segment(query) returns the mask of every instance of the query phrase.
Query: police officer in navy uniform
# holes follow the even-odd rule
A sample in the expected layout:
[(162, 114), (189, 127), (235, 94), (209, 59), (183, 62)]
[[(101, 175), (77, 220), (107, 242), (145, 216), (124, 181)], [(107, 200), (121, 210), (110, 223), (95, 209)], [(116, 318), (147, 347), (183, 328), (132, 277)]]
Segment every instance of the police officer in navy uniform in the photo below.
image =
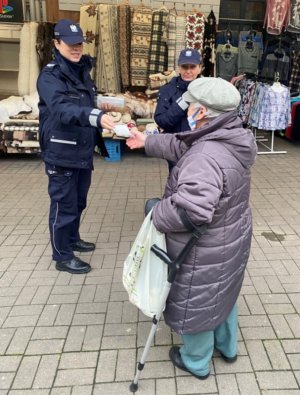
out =
[(54, 60), (47, 65), (40, 73), (37, 83), (39, 98), (40, 121), (39, 140), (46, 171), (49, 179), (48, 190), (51, 201), (49, 217), (49, 225), (52, 248), (57, 270), (73, 273), (88, 273), (91, 269), (90, 265), (74, 255), (74, 251), (86, 252), (95, 250), (95, 244), (84, 241), (80, 238), (79, 229), (81, 215), (86, 206), (87, 196), (91, 181), (91, 175), (93, 167), (93, 155), (95, 146), (98, 142), (103, 155), (107, 155), (101, 134), (103, 128), (113, 129), (115, 125), (111, 117), (103, 111), (96, 107), (96, 89), (89, 75), (92, 67), (92, 59), (88, 56), (83, 54), (83, 34), (79, 25), (70, 20), (62, 19), (54, 27)]
[[(191, 130), (187, 121), (187, 114), (188, 104), (182, 99), (182, 95), (186, 92), (191, 81), (192, 81), (199, 77), (202, 70), (202, 59), (198, 50), (192, 49), (183, 49), (180, 54), (178, 60), (179, 76), (175, 77), (167, 84), (160, 88), (157, 104), (154, 116), (155, 121), (160, 128), (163, 129), (164, 133), (176, 133)], [(169, 171), (174, 166), (169, 161)]]

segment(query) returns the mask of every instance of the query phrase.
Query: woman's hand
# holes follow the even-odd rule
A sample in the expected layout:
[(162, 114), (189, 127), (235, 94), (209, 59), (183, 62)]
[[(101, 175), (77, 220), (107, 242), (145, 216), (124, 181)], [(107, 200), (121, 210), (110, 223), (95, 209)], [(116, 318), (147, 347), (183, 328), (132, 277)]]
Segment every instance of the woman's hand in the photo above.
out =
[(140, 132), (135, 128), (131, 128), (130, 132), (131, 136), (126, 141), (126, 145), (131, 149), (136, 149), (145, 147), (145, 143), (147, 136), (144, 134)]

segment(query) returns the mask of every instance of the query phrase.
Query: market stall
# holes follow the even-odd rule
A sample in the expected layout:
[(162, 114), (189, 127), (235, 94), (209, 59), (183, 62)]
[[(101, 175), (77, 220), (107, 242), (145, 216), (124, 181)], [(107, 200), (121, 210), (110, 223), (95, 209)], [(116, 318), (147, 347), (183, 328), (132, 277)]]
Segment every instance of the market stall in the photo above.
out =
[[(217, 76), (232, 82), (240, 90), (242, 101), (239, 110), (244, 125), (251, 127), (255, 133), (266, 132), (268, 137), (279, 131), (284, 136), (292, 140), (300, 139), (298, 110), (300, 83), (299, 51), (300, 43), (299, 1), (295, 0), (284, 2), (273, 0), (258, 2), (245, 0), (225, 2), (208, 1), (205, 5), (183, 1), (165, 1), (153, 8), (150, 1), (124, 0), (117, 3), (108, 0), (99, 2), (59, 1), (50, 3), (46, 1), (23, 2), (18, 22), (9, 23), (7, 17), (10, 4), (8, 0), (0, 11), (0, 52), (9, 54), (0, 58), (0, 80), (3, 80), (1, 98), (8, 98), (9, 94), (23, 98), (36, 95), (36, 79), (41, 69), (51, 60), (54, 22), (46, 21), (54, 17), (70, 17), (79, 22), (85, 35), (84, 52), (95, 58), (95, 66), (91, 74), (97, 86), (99, 96), (121, 98), (125, 105), (111, 112), (117, 124), (136, 125), (147, 133), (163, 131), (154, 124), (153, 116), (159, 89), (170, 81), (178, 72), (176, 62), (181, 48), (194, 48), (203, 55), (203, 76)], [(9, 138), (11, 130), (4, 129), (4, 121), (0, 119), (2, 140), (1, 146), (17, 149), (29, 137), (19, 132), (18, 137), (25, 137), (18, 146)], [(267, 123), (263, 119), (269, 100), (275, 100), (281, 122), (276, 121), (273, 113), (267, 115), (273, 119)], [(38, 111), (31, 114), (25, 111), (22, 116), (33, 117), (38, 123)], [(103, 131), (110, 139), (113, 131)], [(273, 146), (266, 150), (276, 152)]]

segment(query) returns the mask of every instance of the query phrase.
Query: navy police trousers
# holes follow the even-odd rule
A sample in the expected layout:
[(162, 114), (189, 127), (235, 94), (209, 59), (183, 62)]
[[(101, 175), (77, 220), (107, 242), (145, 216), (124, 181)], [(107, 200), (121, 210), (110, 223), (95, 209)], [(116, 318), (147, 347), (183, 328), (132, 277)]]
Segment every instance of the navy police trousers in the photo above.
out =
[(50, 165), (46, 163), (45, 166), (49, 181), (48, 188), (48, 192), (51, 199), (49, 217), (49, 225), (50, 235), (53, 253), (53, 259), (56, 261), (63, 261), (72, 259), (74, 256), (72, 244), (80, 240), (79, 230), (81, 213), (86, 208), (87, 196), (91, 181), (91, 169), (66, 168), (54, 165)]

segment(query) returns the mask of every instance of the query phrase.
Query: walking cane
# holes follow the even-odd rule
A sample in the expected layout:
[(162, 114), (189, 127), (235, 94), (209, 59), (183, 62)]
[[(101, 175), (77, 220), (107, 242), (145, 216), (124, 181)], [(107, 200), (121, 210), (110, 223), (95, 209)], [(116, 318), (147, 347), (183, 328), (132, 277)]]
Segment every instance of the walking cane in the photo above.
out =
[(199, 226), (194, 225), (187, 215), (184, 209), (180, 208), (178, 210), (182, 221), (187, 228), (192, 230), (192, 236), (176, 258), (172, 261), (166, 252), (154, 244), (151, 247), (151, 251), (157, 256), (166, 264), (168, 265), (168, 278), (162, 293), (162, 299), (157, 314), (153, 316), (152, 323), (153, 323), (141, 357), (137, 367), (137, 370), (134, 379), (130, 385), (130, 392), (135, 393), (138, 389), (138, 383), (139, 377), (145, 365), (146, 358), (151, 346), (152, 341), (154, 338), (161, 315), (163, 311), (173, 282), (174, 282), (178, 269), (192, 248), (197, 242), (199, 240), (200, 236), (204, 234), (207, 228), (206, 224)]

